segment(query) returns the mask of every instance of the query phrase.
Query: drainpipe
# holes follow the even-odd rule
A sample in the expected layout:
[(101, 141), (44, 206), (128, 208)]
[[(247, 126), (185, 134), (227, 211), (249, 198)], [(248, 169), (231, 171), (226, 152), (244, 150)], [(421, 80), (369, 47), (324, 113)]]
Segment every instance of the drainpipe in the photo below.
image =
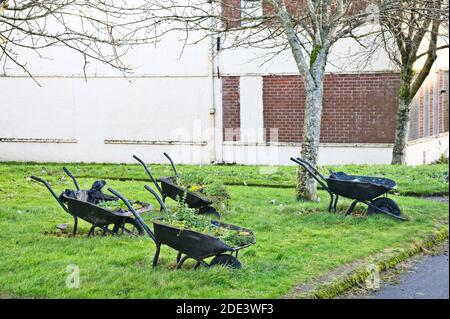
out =
[[(210, 86), (210, 110), (209, 108), (210, 126), (209, 140), (210, 146), (209, 150), (210, 152), (210, 163), (215, 162), (216, 160), (216, 151), (215, 130), (216, 126), (215, 123), (216, 119), (215, 112), (216, 114), (215, 91), (215, 81), (214, 77), (215, 63), (215, 45), (216, 39), (212, 33), (210, 36), (210, 51), (208, 59), (208, 70)], [(215, 11), (214, 10), (214, 5), (212, 1), (210, 1), (211, 7), (211, 12)], [(212, 24), (215, 22), (213, 21), (210, 23)]]

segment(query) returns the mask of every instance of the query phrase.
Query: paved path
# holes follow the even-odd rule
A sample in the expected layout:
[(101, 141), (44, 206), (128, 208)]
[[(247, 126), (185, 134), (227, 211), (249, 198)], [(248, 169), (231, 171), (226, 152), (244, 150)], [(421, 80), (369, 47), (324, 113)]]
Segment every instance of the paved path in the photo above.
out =
[(427, 256), (415, 262), (410, 272), (401, 275), (399, 285), (386, 285), (369, 297), (369, 299), (449, 299), (449, 268), (448, 245), (442, 255), (432, 256)]

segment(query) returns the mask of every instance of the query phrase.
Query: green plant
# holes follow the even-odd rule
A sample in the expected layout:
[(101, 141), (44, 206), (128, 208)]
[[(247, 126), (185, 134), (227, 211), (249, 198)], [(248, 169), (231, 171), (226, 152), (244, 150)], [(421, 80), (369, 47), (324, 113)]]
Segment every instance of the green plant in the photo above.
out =
[[(97, 206), (106, 209), (113, 211), (117, 211), (122, 210), (127, 211), (129, 210), (127, 206), (123, 202), (119, 200), (120, 201), (103, 201), (98, 203)], [(136, 210), (137, 210), (143, 207), (143, 204), (142, 204), (138, 202), (134, 202), (132, 203), (131, 203), (133, 208)]]
[(175, 183), (191, 192), (200, 194), (206, 197), (212, 201), (214, 208), (220, 212), (225, 212), (230, 196), (225, 187), (223, 182), (206, 177), (205, 178), (195, 175), (189, 174), (182, 177), (178, 177), (175, 179)]
[(228, 245), (232, 247), (237, 247), (253, 243), (255, 242), (255, 237), (251, 232), (243, 231), (239, 231), (219, 226), (213, 223), (205, 216), (199, 215), (195, 209), (191, 208), (182, 200), (180, 200), (175, 211), (166, 213), (162, 220), (165, 224), (171, 225), (178, 228), (182, 231), (187, 229), (214, 236), (220, 238)]
[(439, 158), (439, 159), (432, 163), (433, 165), (438, 164), (449, 164), (449, 156), (447, 154), (443, 153), (442, 153)]

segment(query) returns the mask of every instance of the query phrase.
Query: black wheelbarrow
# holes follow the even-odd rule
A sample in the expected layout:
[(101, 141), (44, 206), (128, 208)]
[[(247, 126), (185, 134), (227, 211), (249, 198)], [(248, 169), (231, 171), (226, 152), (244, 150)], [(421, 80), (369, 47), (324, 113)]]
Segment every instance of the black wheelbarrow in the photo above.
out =
[[(197, 262), (194, 268), (195, 270), (201, 265), (208, 268), (217, 265), (221, 265), (237, 269), (241, 268), (241, 264), (238, 259), (238, 252), (243, 249), (252, 245), (255, 241), (239, 247), (231, 247), (219, 238), (206, 234), (190, 230), (177, 228), (163, 223), (163, 217), (157, 217), (152, 219), (154, 231), (152, 231), (133, 208), (129, 201), (123, 196), (115, 190), (108, 188), (109, 191), (122, 200), (133, 214), (142, 227), (153, 240), (156, 245), (156, 251), (153, 260), (153, 267), (157, 266), (160, 250), (162, 245), (166, 245), (178, 251), (176, 268), (179, 269), (187, 259), (193, 259)], [(211, 224), (217, 227), (225, 228), (237, 231), (247, 232), (248, 234), (253, 235), (252, 230), (211, 220)], [(168, 209), (162, 200), (154, 190), (146, 184), (144, 187), (155, 196), (164, 212), (169, 213)], [(211, 257), (215, 257), (209, 263), (204, 260)]]
[(329, 212), (337, 210), (337, 203), (340, 196), (354, 200), (345, 213), (347, 215), (351, 214), (357, 203), (361, 202), (368, 206), (367, 214), (382, 213), (403, 221), (407, 219), (401, 215), (401, 210), (395, 201), (387, 197), (388, 192), (398, 187), (395, 181), (385, 178), (365, 176), (360, 176), (348, 175), (342, 172), (332, 172), (328, 178), (324, 176), (310, 163), (300, 158), (291, 158), (292, 161), (298, 164), (306, 170), (329, 194), (331, 199), (328, 208)]
[[(51, 187), (49, 183), (39, 177), (31, 176), (31, 178), (44, 184), (62, 208), (74, 218), (73, 236), (77, 234), (78, 218), (79, 218), (93, 225), (88, 232), (88, 237), (94, 233), (95, 228), (99, 228), (103, 230), (103, 236), (107, 233), (118, 235), (126, 234), (131, 235), (144, 235), (144, 230), (139, 222), (138, 223), (131, 212), (121, 209), (114, 211), (98, 206), (99, 203), (105, 202), (118, 201), (118, 198), (102, 193), (101, 188), (107, 183), (101, 180), (95, 182), (90, 190), (81, 190), (75, 178), (65, 166), (64, 170), (68, 176), (72, 178), (77, 190), (71, 190), (67, 189), (58, 197)], [(136, 212), (142, 213), (152, 210), (151, 205), (137, 201), (135, 203), (142, 207)], [(112, 229), (109, 229), (109, 225), (113, 225)]]
[[(210, 215), (216, 218), (220, 219), (220, 213), (212, 206), (213, 202), (209, 199), (195, 192), (193, 192), (176, 184), (176, 178), (180, 177), (174, 163), (168, 154), (164, 152), (164, 155), (170, 162), (175, 175), (170, 177), (161, 177), (156, 180), (150, 170), (145, 163), (145, 162), (135, 155), (133, 156), (144, 168), (160, 194), (163, 202), (165, 203), (166, 198), (168, 197), (174, 200), (178, 200), (183, 199), (186, 204), (191, 208), (197, 209), (200, 214)], [(158, 183), (158, 180), (161, 184), (161, 187)]]

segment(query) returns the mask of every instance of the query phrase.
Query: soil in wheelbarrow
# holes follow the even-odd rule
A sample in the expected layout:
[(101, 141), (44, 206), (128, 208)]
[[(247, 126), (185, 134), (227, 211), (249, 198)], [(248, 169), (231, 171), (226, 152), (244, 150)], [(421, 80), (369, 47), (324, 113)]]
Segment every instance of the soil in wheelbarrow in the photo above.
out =
[(230, 196), (225, 187), (221, 182), (213, 180), (207, 177), (206, 178), (198, 177), (200, 176), (185, 174), (187, 175), (180, 176), (173, 179), (174, 183), (179, 186), (186, 189), (191, 192), (196, 193), (202, 196), (207, 198), (213, 202), (212, 206), (219, 212), (224, 213), (228, 205), (229, 200)]
[(241, 247), (255, 242), (255, 237), (253, 233), (245, 231), (239, 231), (223, 227), (219, 227), (213, 223), (205, 216), (197, 214), (195, 209), (189, 208), (185, 203), (180, 202), (174, 212), (169, 212), (163, 216), (161, 222), (168, 225), (175, 227), (181, 230), (190, 230), (210, 235), (218, 238), (225, 242), (229, 247)]

